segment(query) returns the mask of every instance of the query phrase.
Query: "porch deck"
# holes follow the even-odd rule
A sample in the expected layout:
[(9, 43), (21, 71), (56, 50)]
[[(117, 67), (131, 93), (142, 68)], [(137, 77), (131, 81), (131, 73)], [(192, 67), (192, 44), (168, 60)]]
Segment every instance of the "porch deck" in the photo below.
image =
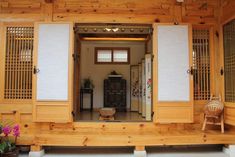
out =
[(193, 125), (187, 124), (176, 125), (172, 124), (164, 125), (149, 123), (138, 123), (134, 124), (126, 123), (87, 123), (76, 123), (64, 125), (60, 124), (51, 124), (50, 128), (46, 129), (46, 128), (36, 131), (34, 135), (26, 134), (22, 134), (17, 144), (23, 144), (43, 146), (149, 146), (172, 145), (186, 145), (209, 144), (235, 144), (235, 131), (230, 129), (231, 130), (226, 130), (224, 134), (220, 133), (220, 130), (208, 130), (204, 132), (197, 128)]

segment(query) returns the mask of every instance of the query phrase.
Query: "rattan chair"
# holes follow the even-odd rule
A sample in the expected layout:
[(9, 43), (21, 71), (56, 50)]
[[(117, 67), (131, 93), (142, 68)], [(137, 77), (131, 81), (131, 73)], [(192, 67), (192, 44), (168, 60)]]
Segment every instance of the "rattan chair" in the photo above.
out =
[(222, 102), (221, 101), (221, 97), (213, 97), (213, 95), (211, 95), (210, 100), (206, 105), (204, 109), (204, 120), (202, 130), (204, 131), (206, 127), (207, 124), (218, 125), (222, 126), (221, 127), (221, 132), (224, 133), (224, 118), (223, 114), (224, 106)]

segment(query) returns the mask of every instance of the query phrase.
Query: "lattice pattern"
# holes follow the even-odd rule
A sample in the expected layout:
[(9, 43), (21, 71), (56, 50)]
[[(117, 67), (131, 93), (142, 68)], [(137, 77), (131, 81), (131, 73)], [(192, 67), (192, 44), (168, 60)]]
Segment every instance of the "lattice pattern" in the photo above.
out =
[(7, 99), (32, 99), (32, 84), (33, 50), (33, 27), (7, 27), (6, 30), (6, 43), (5, 66), (5, 79), (4, 98)]
[(235, 43), (235, 19), (224, 26), (224, 70), (225, 78), (224, 76), (225, 84), (225, 101), (228, 102), (235, 102)]
[(194, 100), (209, 100), (210, 98), (210, 58), (209, 39), (209, 30), (207, 29), (194, 29), (193, 32), (193, 63), (194, 83)]

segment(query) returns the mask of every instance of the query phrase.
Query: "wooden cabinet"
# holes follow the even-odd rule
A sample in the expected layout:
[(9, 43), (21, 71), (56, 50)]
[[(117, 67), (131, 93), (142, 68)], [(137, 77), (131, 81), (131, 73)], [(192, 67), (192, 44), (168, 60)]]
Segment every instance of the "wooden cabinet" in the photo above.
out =
[(126, 111), (126, 80), (121, 78), (122, 77), (109, 77), (109, 78), (104, 80), (104, 107), (115, 107), (117, 111)]

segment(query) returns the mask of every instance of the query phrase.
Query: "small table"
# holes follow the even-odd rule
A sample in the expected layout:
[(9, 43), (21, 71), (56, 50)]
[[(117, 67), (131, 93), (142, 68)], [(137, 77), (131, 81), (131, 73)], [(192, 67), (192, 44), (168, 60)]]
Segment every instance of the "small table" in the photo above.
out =
[(91, 101), (90, 106), (90, 111), (94, 110), (93, 109), (93, 89), (89, 88), (81, 88), (80, 91), (80, 109), (82, 112), (83, 108), (83, 95), (86, 94), (90, 94), (90, 101), (91, 99), (90, 103)]

